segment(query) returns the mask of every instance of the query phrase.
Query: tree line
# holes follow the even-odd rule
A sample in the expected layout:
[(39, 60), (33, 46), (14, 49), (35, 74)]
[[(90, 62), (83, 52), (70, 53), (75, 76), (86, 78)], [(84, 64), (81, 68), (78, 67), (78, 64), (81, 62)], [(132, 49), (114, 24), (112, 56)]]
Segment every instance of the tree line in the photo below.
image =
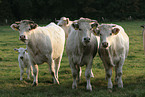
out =
[(73, 20), (77, 19), (81, 17), (85, 17), (98, 20), (98, 21), (117, 20), (136, 19), (144, 19), (145, 15), (145, 8), (144, 3), (145, 5), (145, 0), (0, 0), (0, 24), (11, 23), (15, 21), (18, 21), (23, 19), (27, 19), (34, 20), (41, 23), (47, 23), (56, 19), (54, 18), (58, 19), (63, 16), (68, 17), (72, 20)]

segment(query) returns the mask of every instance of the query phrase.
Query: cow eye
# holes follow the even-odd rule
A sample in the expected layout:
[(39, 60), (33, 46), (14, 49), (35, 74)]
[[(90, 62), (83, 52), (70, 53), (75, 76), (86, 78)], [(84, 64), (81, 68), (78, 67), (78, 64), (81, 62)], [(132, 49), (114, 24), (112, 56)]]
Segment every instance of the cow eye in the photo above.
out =
[(100, 37), (102, 35), (100, 32)]
[(112, 35), (112, 33), (109, 34)]

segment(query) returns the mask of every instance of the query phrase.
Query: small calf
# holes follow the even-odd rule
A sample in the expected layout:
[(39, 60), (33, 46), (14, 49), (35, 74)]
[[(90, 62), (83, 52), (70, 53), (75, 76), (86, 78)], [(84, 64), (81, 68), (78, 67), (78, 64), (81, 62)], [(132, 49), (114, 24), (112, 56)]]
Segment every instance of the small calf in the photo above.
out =
[(28, 53), (26, 51), (27, 49), (22, 48), (16, 49), (18, 48), (13, 49), (19, 53), (18, 58), (19, 65), (20, 69), (20, 80), (23, 80), (23, 76), (22, 78), (24, 72), (24, 68), (27, 68), (26, 72), (27, 74), (27, 79), (30, 79), (30, 75), (29, 77), (30, 73), (30, 68), (31, 70), (31, 74), (33, 77), (33, 71), (29, 57)]

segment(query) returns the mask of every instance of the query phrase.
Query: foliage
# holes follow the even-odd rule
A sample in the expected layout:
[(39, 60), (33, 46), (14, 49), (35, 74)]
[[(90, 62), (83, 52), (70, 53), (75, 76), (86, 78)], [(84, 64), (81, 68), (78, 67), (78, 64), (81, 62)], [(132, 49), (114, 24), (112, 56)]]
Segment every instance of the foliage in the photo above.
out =
[(102, 64), (102, 62), (98, 56), (99, 55), (96, 56), (93, 62), (93, 69), (92, 69), (95, 77), (91, 78), (91, 82), (93, 90), (94, 91), (90, 92), (86, 91), (85, 69), (85, 65), (82, 69), (82, 74), (81, 81), (78, 85), (78, 89), (74, 89), (74, 91), (71, 87), (73, 81), (71, 73), (71, 70), (69, 66), (68, 59), (64, 50), (64, 52), (59, 73), (59, 77), (60, 85), (56, 85), (52, 83), (52, 77), (49, 72), (48, 66), (46, 63), (42, 65), (39, 66), (39, 85), (36, 87), (32, 87), (33, 78), (30, 79), (32, 80), (27, 80), (27, 75), (28, 74), (24, 73), (24, 80), (22, 81), (19, 80), (19, 76), (20, 70), (18, 64), (17, 58), (18, 54), (13, 50), (14, 48), (25, 47), (25, 44), (20, 41), (19, 40), (19, 33), (15, 31), (14, 31), (8, 26), (0, 26), (0, 96), (3, 97), (22, 97), (20, 96), (27, 97), (56, 97), (60, 96), (67, 97), (117, 97), (143, 97), (145, 94), (145, 66), (143, 46), (142, 32), (142, 28), (140, 28), (140, 25), (144, 24), (145, 21), (129, 21), (125, 22), (111, 22), (120, 25), (124, 28), (130, 39), (130, 50), (127, 58), (125, 61), (123, 68), (123, 76), (124, 88), (120, 89), (117, 86), (114, 81), (115, 74), (113, 73), (112, 80), (114, 85), (112, 93), (110, 93), (107, 89), (107, 82), (105, 79), (105, 73), (104, 68)]
[[(24, 19), (30, 19), (40, 21), (45, 19), (48, 20), (55, 20), (56, 17), (58, 19), (63, 16), (69, 17), (72, 21), (73, 20), (77, 19), (81, 17), (86, 17), (98, 20), (98, 21), (102, 21), (102, 18), (106, 20), (126, 20), (131, 17), (131, 19), (144, 19), (145, 15), (145, 7), (144, 5), (145, 1), (143, 0), (98, 0), (0, 0), (0, 24), (4, 24), (6, 19), (8, 20), (8, 23), (12, 23), (12, 22)], [(47, 22), (48, 21), (44, 22), (47, 23)]]

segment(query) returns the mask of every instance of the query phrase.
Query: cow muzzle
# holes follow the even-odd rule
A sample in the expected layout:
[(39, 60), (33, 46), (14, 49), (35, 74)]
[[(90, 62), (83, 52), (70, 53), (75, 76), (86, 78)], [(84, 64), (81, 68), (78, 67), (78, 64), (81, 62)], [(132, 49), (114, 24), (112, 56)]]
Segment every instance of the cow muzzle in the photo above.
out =
[(23, 56), (21, 56), (20, 59), (23, 59)]
[(26, 38), (26, 36), (24, 35), (22, 35), (19, 37), (21, 41), (25, 42)]
[(108, 43), (107, 42), (103, 42), (102, 45), (105, 49), (106, 48), (108, 47)]
[(88, 37), (86, 37), (83, 39), (85, 43), (89, 43), (90, 42), (90, 38)]

